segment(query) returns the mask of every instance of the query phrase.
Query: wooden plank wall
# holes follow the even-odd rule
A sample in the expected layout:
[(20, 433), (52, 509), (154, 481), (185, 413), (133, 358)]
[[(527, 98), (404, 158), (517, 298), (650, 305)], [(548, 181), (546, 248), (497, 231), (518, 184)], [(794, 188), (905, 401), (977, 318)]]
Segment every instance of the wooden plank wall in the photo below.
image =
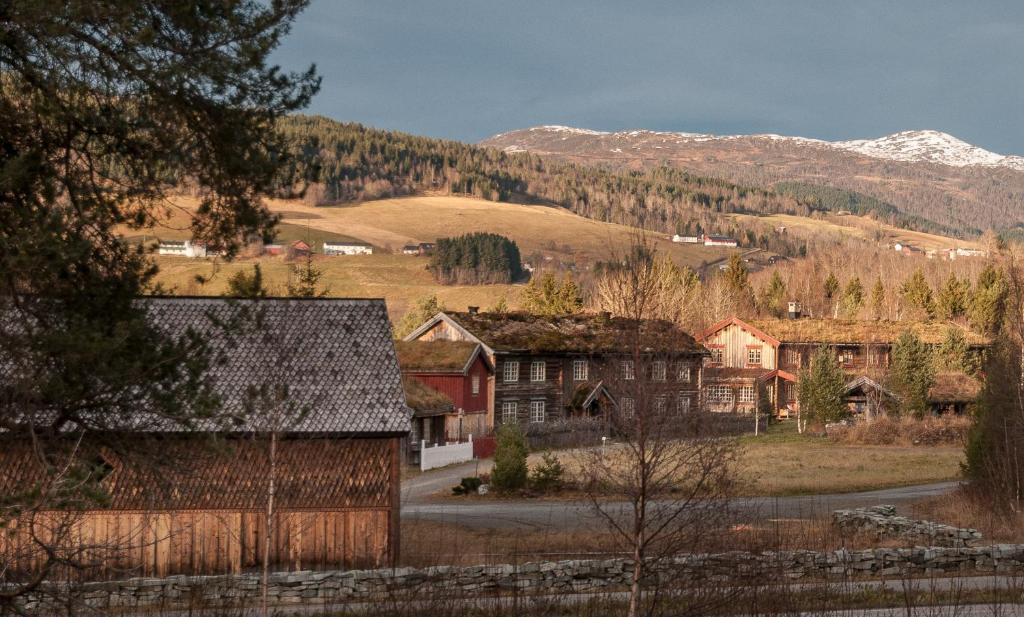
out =
[[(66, 547), (80, 558), (94, 565), (89, 575), (101, 577), (133, 575), (150, 575), (235, 573), (260, 569), (266, 534), (266, 514), (256, 511), (182, 511), (153, 513), (135, 512), (85, 512), (69, 524)], [(396, 539), (390, 508), (366, 508), (329, 511), (290, 511), (277, 514), (271, 544), (270, 558), (275, 570), (385, 567), (393, 559)], [(9, 534), (0, 535), (0, 555), (19, 555), (9, 566), (14, 570), (33, 571), (39, 566), (41, 555), (32, 549), (32, 533), (45, 541), (55, 533), (52, 528), (67, 520), (63, 514), (37, 515), (33, 527), (23, 522)]]

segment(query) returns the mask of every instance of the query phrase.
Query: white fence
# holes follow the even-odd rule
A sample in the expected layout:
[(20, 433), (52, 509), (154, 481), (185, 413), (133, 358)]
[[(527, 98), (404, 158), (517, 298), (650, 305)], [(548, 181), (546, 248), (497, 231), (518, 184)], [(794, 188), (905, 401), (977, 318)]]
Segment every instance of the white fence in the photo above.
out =
[(473, 459), (473, 451), (472, 434), (468, 442), (428, 447), (424, 440), (420, 443), (420, 467), (422, 471), (468, 461)]

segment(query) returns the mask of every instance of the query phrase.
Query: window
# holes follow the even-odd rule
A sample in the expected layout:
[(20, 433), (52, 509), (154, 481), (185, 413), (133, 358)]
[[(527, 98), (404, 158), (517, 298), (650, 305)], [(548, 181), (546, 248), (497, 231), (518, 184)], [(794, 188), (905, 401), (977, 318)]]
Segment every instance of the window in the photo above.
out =
[(530, 369), (530, 376), (531, 382), (544, 382), (546, 377), (546, 363), (543, 361), (532, 361)]
[(635, 380), (635, 369), (634, 364), (632, 360), (623, 360), (622, 363), (622, 378), (625, 380)]
[(667, 366), (665, 361), (654, 361), (652, 365), (652, 381), (666, 381)]
[(689, 365), (680, 364), (677, 369), (677, 381), (684, 383), (691, 383), (691, 370)]
[(710, 360), (711, 364), (720, 365), (723, 363), (723, 348), (712, 348), (709, 350), (711, 355)]
[(588, 378), (588, 364), (587, 360), (581, 359), (577, 359), (573, 361), (573, 381), (586, 381)]
[(543, 423), (545, 420), (545, 401), (530, 401), (530, 421), (536, 423)]
[(850, 349), (843, 349), (838, 352), (838, 358), (841, 364), (845, 366), (849, 366), (853, 364), (855, 359), (854, 351)]
[(656, 414), (664, 414), (667, 409), (667, 395), (659, 395), (655, 398), (654, 405), (654, 410)]
[(473, 375), (471, 378), (471, 385), (472, 395), (479, 395), (480, 391), (480, 375)]
[(742, 403), (753, 403), (755, 399), (754, 398), (754, 386), (742, 386), (739, 390), (738, 401)]
[(680, 393), (677, 398), (676, 403), (676, 407), (677, 413), (684, 414), (689, 412), (690, 408), (690, 398), (686, 394)]
[(762, 347), (752, 347), (747, 349), (747, 365), (757, 367), (761, 366), (762, 362)]
[(786, 348), (786, 361), (788, 365), (796, 366), (800, 366), (800, 355), (798, 350), (793, 348)]
[(517, 403), (514, 401), (503, 401), (501, 409), (501, 417), (502, 423), (506, 424), (517, 423)]
[(503, 382), (519, 382), (519, 361), (506, 361), (504, 365), (503, 376)]
[(731, 402), (733, 399), (733, 394), (731, 388), (726, 385), (712, 385), (707, 388), (708, 396), (708, 400), (711, 402)]
[(632, 418), (635, 414), (635, 400), (630, 397), (623, 397), (621, 400), (621, 407), (622, 415), (627, 418)]

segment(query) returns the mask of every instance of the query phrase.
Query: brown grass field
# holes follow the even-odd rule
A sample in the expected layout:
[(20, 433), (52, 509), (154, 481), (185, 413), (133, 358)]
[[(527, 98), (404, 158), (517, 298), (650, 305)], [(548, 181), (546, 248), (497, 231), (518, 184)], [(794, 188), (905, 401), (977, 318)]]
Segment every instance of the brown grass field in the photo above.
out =
[[(408, 243), (429, 241), (474, 231), (487, 231), (505, 235), (516, 241), (525, 260), (537, 252), (554, 260), (577, 263), (581, 267), (609, 257), (627, 247), (636, 229), (587, 219), (558, 208), (500, 203), (471, 198), (444, 196), (425, 196), (374, 201), (350, 206), (312, 207), (297, 201), (269, 200), (269, 208), (283, 216), (278, 238), (283, 242), (306, 238), (318, 249), (323, 240), (354, 238), (374, 245), (379, 250), (372, 256), (317, 257), (317, 266), (324, 271), (323, 283), (332, 297), (384, 297), (393, 320), (399, 318), (416, 299), (435, 293), (446, 307), (462, 311), (471, 304), (487, 308), (504, 296), (512, 308), (517, 308), (520, 285), (439, 286), (426, 269), (427, 258), (401, 255), (401, 247)], [(171, 257), (157, 258), (161, 271), (157, 279), (170, 293), (196, 295), (219, 295), (225, 291), (227, 278), (234, 272), (260, 262), (271, 294), (284, 294), (291, 267), (282, 257), (265, 257), (241, 258), (232, 263)], [(138, 241), (158, 238), (179, 239), (188, 238), (188, 212), (196, 206), (195, 198), (178, 197), (160, 227), (142, 232), (124, 230), (126, 237)], [(728, 256), (730, 249), (673, 244), (665, 236), (649, 236), (680, 265), (696, 266)], [(196, 281), (197, 275), (210, 280), (202, 284)]]

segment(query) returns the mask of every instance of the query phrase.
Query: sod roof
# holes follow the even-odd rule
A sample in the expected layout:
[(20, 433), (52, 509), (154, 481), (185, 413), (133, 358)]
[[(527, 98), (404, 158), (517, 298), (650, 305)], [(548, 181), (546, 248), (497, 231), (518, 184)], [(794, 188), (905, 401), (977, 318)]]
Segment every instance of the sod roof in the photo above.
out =
[(911, 330), (924, 342), (930, 344), (941, 344), (945, 338), (949, 328), (957, 328), (962, 330), (969, 345), (986, 345), (990, 342), (986, 337), (951, 322), (902, 322), (882, 320), (852, 320), (801, 318), (799, 319), (768, 319), (750, 320), (749, 324), (786, 343), (822, 343), (835, 344), (894, 343), (905, 330)]
[(983, 386), (980, 381), (966, 374), (959, 372), (950, 373), (939, 373), (935, 375), (934, 382), (928, 393), (928, 401), (942, 403), (973, 402), (977, 399)]
[(410, 376), (403, 376), (402, 381), (408, 406), (412, 408), (414, 417), (422, 417), (445, 414), (454, 411), (453, 401), (442, 393), (427, 386), (414, 377)]
[[(539, 353), (616, 353), (625, 351), (629, 347), (636, 324), (628, 319), (588, 313), (558, 316), (543, 316), (521, 312), (499, 313), (470, 313), (449, 312), (445, 314), (495, 352), (529, 351)], [(674, 353), (706, 353), (693, 337), (670, 322), (659, 320), (644, 320), (641, 325), (641, 346), (647, 351)]]
[(400, 366), (403, 371), (421, 372), (463, 372), (479, 345), (475, 342), (465, 341), (439, 340), (433, 341), (413, 340), (415, 341), (396, 341), (395, 346)]

